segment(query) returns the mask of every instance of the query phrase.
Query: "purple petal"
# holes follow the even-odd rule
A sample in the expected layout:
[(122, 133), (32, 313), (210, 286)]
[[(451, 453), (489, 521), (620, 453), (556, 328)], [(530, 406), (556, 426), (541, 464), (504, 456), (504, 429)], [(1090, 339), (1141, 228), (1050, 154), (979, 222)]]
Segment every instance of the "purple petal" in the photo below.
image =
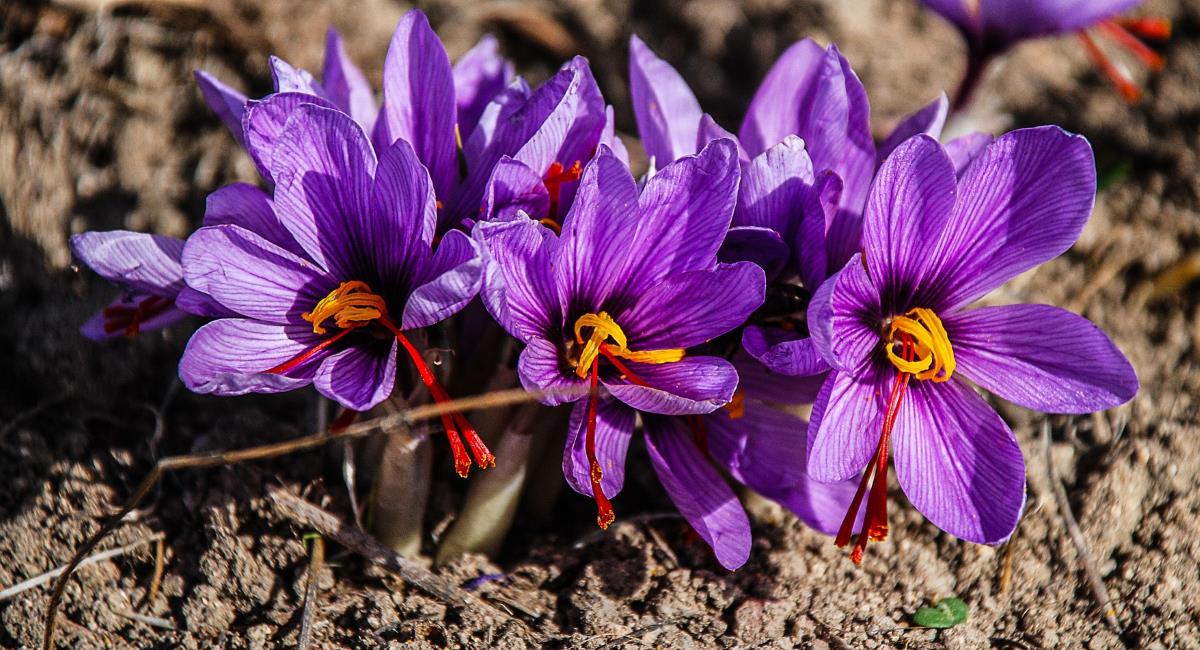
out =
[(224, 307), (242, 315), (275, 324), (303, 323), (300, 314), (311, 309), (335, 287), (336, 283), (325, 275), (310, 262), (238, 226), (226, 225), (201, 228), (188, 239), (183, 255), (183, 267), (188, 284), (194, 289), (207, 294)]
[(1132, 9), (1140, 4), (1143, 0), (981, 0), (979, 4), (983, 26), (989, 40), (1007, 43), (1033, 37), (1068, 33), (1087, 28), (1102, 20)]
[(588, 382), (568, 370), (564, 370), (559, 349), (544, 338), (534, 338), (529, 340), (518, 361), (518, 374), (525, 389), (530, 392), (542, 393), (536, 397), (541, 403), (551, 406), (582, 400), (586, 401)]
[(731, 223), (739, 181), (739, 167), (735, 144), (728, 140), (717, 140), (695, 156), (686, 156), (663, 168), (653, 177), (647, 181), (640, 197), (640, 214), (633, 233), (625, 226), (623, 235), (618, 241), (626, 246), (638, 263), (631, 286), (645, 288), (672, 274), (691, 270), (712, 268), (716, 260), (716, 254)]
[(574, 204), (564, 218), (556, 254), (551, 262), (560, 294), (566, 297), (565, 308), (579, 307), (580, 313), (605, 310), (606, 301), (628, 281), (631, 268), (635, 263), (630, 242), (640, 240), (634, 231), (646, 220), (638, 217), (638, 192), (630, 171), (604, 147), (600, 152), (583, 170)]
[(648, 157), (652, 159), (652, 165), (659, 168), (683, 156), (697, 153), (697, 133), (702, 112), (698, 102), (687, 84), (674, 68), (654, 54), (635, 34), (630, 40), (629, 74), (631, 99), (639, 132)]
[(910, 383), (899, 412), (892, 438), (894, 464), (899, 482), (910, 502), (936, 526), (964, 540), (978, 543), (997, 544), (1009, 538), (1019, 521), (1025, 500), (1025, 470), (1023, 457), (1013, 434), (991, 407), (961, 381), (953, 380), (941, 384), (923, 381)]
[(279, 141), (290, 116), (301, 105), (310, 104), (331, 109), (336, 109), (333, 104), (322, 98), (309, 94), (294, 92), (273, 94), (260, 101), (251, 101), (244, 115), (245, 146), (261, 175), (268, 181), (273, 181), (277, 172), (273, 169), (275, 148)]
[(73, 253), (81, 261), (103, 278), (140, 292), (173, 299), (183, 286), (183, 278), (180, 263), (184, 242), (177, 238), (120, 230), (108, 231), (92, 231), (72, 236), (70, 242)]
[(994, 137), (990, 133), (974, 132), (956, 138), (946, 143), (944, 147), (954, 166), (957, 176), (961, 180), (966, 170), (994, 141)]
[(806, 456), (807, 422), (748, 398), (742, 415), (734, 419), (724, 408), (700, 418), (709, 456), (737, 481), (768, 497), (785, 492), (797, 484), (808, 480), (805, 470)]
[(778, 405), (790, 405), (813, 404), (824, 382), (826, 373), (808, 376), (786, 376), (776, 372), (752, 358), (746, 352), (740, 352), (734, 355), (733, 361), (739, 376), (738, 389), (744, 392), (746, 398)]
[(884, 369), (871, 367), (859, 376), (835, 371), (827, 378), (814, 404), (809, 429), (807, 464), (809, 475), (818, 482), (833, 482), (846, 480), (860, 475), (875, 455), (882, 431), (883, 418), (897, 373)]
[(452, 70), (456, 96), (458, 127), (463, 137), (470, 136), (474, 131), (486, 106), (507, 87), (513, 76), (513, 65), (500, 55), (497, 41), (492, 35), (485, 35), (476, 45), (458, 59)]
[(959, 372), (981, 386), (1009, 401), (1034, 410), (1053, 413), (1086, 413), (1114, 407), (1132, 399), (1138, 388), (1138, 380), (1129, 362), (1103, 331), (1086, 319), (1061, 309), (1044, 305), (1010, 305), (979, 308), (947, 316), (945, 324), (953, 345)]
[(1095, 164), (1091, 148), (1086, 139), (1052, 126), (1016, 130), (999, 138), (983, 152), (964, 174), (951, 218), (954, 228), (946, 228), (939, 240), (924, 239), (922, 249), (938, 266), (932, 287), (928, 288), (931, 303), (945, 310), (974, 301), (1020, 273), (1060, 255), (1075, 242), (1083, 228), (1094, 204), (1096, 185)]
[(197, 83), (204, 99), (210, 108), (225, 124), (239, 144), (244, 143), (243, 128), (243, 117), (247, 100), (246, 96), (223, 83), (207, 72), (198, 70), (193, 73)]
[(857, 487), (857, 479), (833, 483), (820, 483), (809, 478), (806, 467), (807, 426), (804, 421), (760, 403), (747, 401), (743, 417), (733, 419), (721, 410), (703, 418), (710, 455), (737, 480), (770, 499), (776, 500), (794, 513), (808, 526), (829, 535), (836, 533), (849, 509)]
[(790, 376), (810, 376), (828, 371), (830, 367), (821, 354), (812, 338), (776, 328), (749, 326), (743, 331), (742, 342), (743, 347), (752, 357), (775, 372)]
[[(343, 112), (305, 103), (292, 112), (275, 148), (272, 167), (276, 180), (275, 205), (280, 219), (311, 258), (339, 277), (351, 279), (360, 272), (357, 248), (365, 246), (366, 240), (355, 239), (360, 219), (371, 220), (375, 213), (372, 209), (371, 196), (376, 160), (374, 151), (360, 127)], [(412, 219), (414, 215), (402, 215), (403, 219)]]
[(237, 313), (224, 307), (210, 296), (185, 285), (174, 301), (177, 308), (188, 314), (209, 318), (225, 318), (238, 317)]
[(528, 219), (521, 219), (508, 222), (481, 222), (475, 225), (473, 234), (481, 245), (483, 260), (483, 286), (480, 297), (490, 313), (511, 335), (528, 344), (534, 337), (546, 337), (550, 331), (561, 331), (563, 317), (550, 262), (550, 247), (556, 241), (550, 229)]
[(863, 267), (861, 257), (856, 254), (838, 274), (825, 281), (813, 296), (806, 316), (813, 345), (833, 368), (853, 374), (860, 374), (871, 364), (874, 355), (881, 347), (879, 294)]
[(325, 90), (312, 74), (305, 70), (297, 68), (276, 56), (270, 56), (269, 61), (276, 93), (292, 92), (327, 98)]
[(850, 256), (860, 251), (861, 216), (856, 213), (839, 209), (843, 185), (840, 178), (833, 172), (827, 170), (817, 175), (812, 187), (801, 195), (801, 210), (803, 215), (794, 231), (792, 251), (795, 266), (805, 287), (814, 290), (832, 273), (840, 269)]
[(371, 133), (378, 111), (372, 89), (361, 70), (356, 66), (346, 53), (342, 39), (334, 28), (330, 27), (327, 32), (325, 58), (322, 75), (323, 83), (327, 96), (339, 109), (348, 114), (363, 127), (364, 132)]
[[(80, 333), (90, 340), (101, 343), (127, 337), (124, 327), (111, 332), (105, 330), (106, 317), (103, 310), (86, 321), (80, 328)], [(174, 307), (169, 307), (161, 312), (145, 320), (138, 323), (138, 333), (144, 333), (164, 328), (174, 324), (186, 318), (190, 313)], [(111, 302), (109, 307), (135, 307), (144, 300), (162, 297), (143, 293), (127, 293), (118, 297)]]
[[(463, 156), (469, 161), (479, 160), (488, 149), (497, 133), (497, 129), (503, 124), (508, 124), (510, 118), (517, 112), (526, 107), (532, 93), (526, 81), (520, 77), (514, 77), (501, 92), (486, 104), (473, 131), (462, 131), (463, 143)], [(498, 151), (491, 158), (503, 154)], [(471, 170), (467, 170), (470, 177)]]
[(389, 342), (372, 342), (368, 344), (354, 346), (333, 354), (323, 360), (313, 379), (314, 385), (318, 392), (348, 409), (361, 412), (369, 410), (383, 401), (390, 395), (395, 385), (397, 340)]
[(786, 274), (792, 251), (777, 231), (768, 228), (752, 227), (731, 227), (726, 236), (718, 252), (718, 259), (722, 262), (729, 263), (745, 261), (752, 262), (764, 270), (768, 281), (773, 281)]
[(385, 60), (384, 71), (382, 120), (386, 135), (383, 142), (377, 141), (376, 145), (387, 145), (400, 138), (409, 142), (428, 169), (438, 196), (446, 200), (451, 194), (457, 179), (455, 125), (456, 121), (455, 84), (450, 63), (443, 45), (430, 26), (425, 15), (415, 8), (404, 15), (393, 34)]
[(791, 241), (804, 215), (804, 200), (815, 180), (812, 163), (805, 149), (804, 142), (795, 136), (789, 136), (753, 159), (742, 171), (741, 189), (733, 222), (734, 226), (756, 226), (774, 229), (787, 241)]
[(748, 558), (751, 546), (751, 535), (749, 521), (740, 503), (728, 485), (693, 441), (689, 432), (679, 418), (645, 417), (646, 445), (654, 468), (662, 485), (677, 507), (700, 537), (712, 547), (719, 563), (727, 569), (734, 570), (743, 565)]
[(877, 160), (880, 165), (894, 149), (910, 137), (921, 134), (927, 135), (935, 139), (939, 139), (946, 120), (949, 108), (949, 100), (943, 92), (934, 101), (903, 119), (879, 148), (877, 152)]
[(626, 380), (608, 379), (602, 373), (601, 381), (617, 399), (640, 411), (670, 415), (683, 415), (708, 413), (729, 403), (737, 386), (737, 373), (731, 363), (718, 357), (688, 356), (677, 362), (653, 365), (633, 362), (624, 362), (646, 385), (638, 385)]
[(697, 135), (697, 140), (694, 151), (700, 152), (712, 142), (719, 139), (727, 139), (735, 143), (737, 147), (739, 160), (744, 164), (748, 163), (751, 158), (738, 140), (738, 137), (722, 127), (708, 114), (704, 114), (701, 118)]
[(179, 366), (179, 374), (185, 386), (194, 392), (230, 396), (248, 393), (278, 393), (309, 385), (315, 364), (306, 363), (286, 376), (262, 372), (293, 359), (320, 342), (307, 324), (286, 326), (245, 319), (227, 318), (208, 323), (196, 331), (188, 342)]
[(806, 39), (791, 45), (777, 60), (761, 83), (750, 104), (738, 135), (741, 143), (751, 154), (756, 156), (790, 135), (800, 135), (800, 112), (809, 105), (808, 97), (813, 93), (825, 63), (825, 51), (814, 40)]
[(386, 287), (416, 286), (432, 279), (431, 270), (423, 268), (428, 263), (438, 217), (433, 187), (429, 175), (407, 141), (399, 140), (382, 151), (372, 184), (370, 200), (373, 212), (347, 215), (346, 231), (354, 233), (351, 240), (368, 251), (366, 267), (362, 272), (378, 276)]
[(693, 347), (714, 339), (743, 324), (752, 312), (762, 304), (765, 290), (765, 277), (761, 268), (749, 262), (741, 262), (734, 264), (720, 264), (713, 270), (693, 271), (669, 276), (640, 296), (631, 310), (618, 316), (628, 331), (630, 349), (637, 350)]
[(875, 152), (869, 126), (869, 108), (865, 91), (847, 62), (833, 44), (825, 52), (811, 40), (804, 40), (794, 45), (780, 57), (760, 86), (751, 104), (739, 135), (741, 143), (751, 155), (757, 155), (790, 135), (798, 135), (805, 143), (816, 170), (832, 169), (841, 177), (845, 185), (845, 205), (855, 211), (861, 207), (875, 169)]
[(471, 238), (460, 231), (450, 231), (442, 239), (427, 266), (414, 280), (417, 285), (410, 295), (404, 309), (401, 328), (405, 330), (429, 326), (442, 321), (461, 310), (478, 294), (481, 281), (481, 262), (477, 246)]
[(527, 219), (531, 218), (538, 219), (549, 216), (550, 198), (541, 175), (523, 163), (505, 156), (496, 165), (488, 182), (485, 194), (485, 208), (480, 220), (505, 221), (517, 218)]
[(615, 132), (615, 116), (613, 106), (609, 105), (605, 107), (605, 122), (599, 138), (598, 145), (602, 145), (611, 149), (614, 155), (623, 163), (629, 165), (629, 158), (627, 149), (622, 140)]
[[(928, 136), (918, 135), (899, 145), (883, 164), (872, 188), (863, 221), (862, 243), (867, 273), (883, 296), (885, 312), (921, 304), (928, 298), (936, 255), (930, 247), (946, 229), (954, 209), (956, 192), (954, 171), (950, 160), (937, 142)], [(954, 231), (966, 231), (957, 226)]]
[[(597, 401), (596, 421), (594, 438), (596, 458), (602, 469), (601, 488), (606, 497), (613, 498), (622, 490), (624, 480), (626, 455), (634, 430), (636, 412), (610, 396), (602, 394)], [(569, 486), (577, 492), (587, 496), (594, 496), (586, 447), (589, 406), (590, 400), (585, 397), (575, 403), (571, 413), (562, 465), (564, 476)]]
[(238, 225), (259, 235), (268, 241), (299, 255), (305, 254), (275, 213), (273, 201), (268, 194), (256, 186), (244, 183), (235, 183), (218, 189), (207, 197), (203, 226)]

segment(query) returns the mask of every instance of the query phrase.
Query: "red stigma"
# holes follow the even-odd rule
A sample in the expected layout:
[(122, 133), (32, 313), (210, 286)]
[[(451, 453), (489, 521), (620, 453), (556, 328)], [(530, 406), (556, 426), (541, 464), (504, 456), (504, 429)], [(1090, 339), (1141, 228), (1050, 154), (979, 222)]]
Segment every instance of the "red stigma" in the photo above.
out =
[(556, 161), (551, 164), (544, 178), (543, 182), (549, 194), (550, 201), (548, 219), (557, 224), (562, 224), (559, 212), (560, 206), (561, 187), (563, 183), (578, 181), (582, 172), (581, 161), (576, 160), (570, 168), (565, 168), (563, 164)]
[[(884, 541), (888, 534), (887, 509), (887, 478), (888, 456), (891, 435), (905, 391), (912, 374), (900, 371), (895, 380), (885, 415), (879, 443), (874, 458), (866, 468), (850, 507), (835, 539), (835, 545), (840, 548), (846, 546), (852, 537), (854, 524), (869, 482), (871, 486), (862, 529), (858, 535), (851, 553), (851, 559), (856, 565), (860, 565), (868, 541)], [(912, 361), (914, 354), (914, 345), (909, 335), (901, 333), (898, 337), (902, 344), (902, 353), (905, 360)]]
[(136, 305), (118, 304), (107, 307), (101, 313), (103, 320), (103, 330), (106, 334), (111, 335), (123, 330), (124, 335), (131, 338), (139, 334), (141, 325), (147, 321), (162, 314), (174, 306), (174, 300), (159, 296), (148, 296), (138, 301)]
[[(1160, 71), (1165, 65), (1164, 58), (1139, 39), (1164, 40), (1169, 37), (1171, 30), (1170, 22), (1161, 18), (1141, 18), (1143, 19), (1109, 20), (1098, 23), (1098, 30), (1135, 57), (1146, 67), (1154, 71)], [(1083, 31), (1077, 33), (1088, 56), (1101, 71), (1118, 89), (1127, 101), (1134, 102), (1141, 98), (1141, 91), (1128, 76), (1107, 57), (1091, 36)]]
[(595, 434), (599, 393), (598, 384), (598, 374), (599, 358), (593, 361), (590, 373), (590, 385), (587, 426), (585, 442), (585, 447), (593, 493), (597, 506), (597, 524), (601, 529), (605, 529), (616, 519), (611, 503), (603, 493), (602, 486), (603, 471), (596, 455), (596, 447)]

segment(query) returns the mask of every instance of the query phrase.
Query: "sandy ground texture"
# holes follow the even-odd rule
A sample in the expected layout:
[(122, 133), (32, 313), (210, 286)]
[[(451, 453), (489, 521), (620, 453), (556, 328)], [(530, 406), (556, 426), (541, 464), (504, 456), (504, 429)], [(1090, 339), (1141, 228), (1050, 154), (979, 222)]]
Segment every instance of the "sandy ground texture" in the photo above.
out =
[[(996, 70), (979, 92), (990, 119), (1016, 126), (1055, 122), (1092, 138), (1106, 183), (1084, 237), (1068, 254), (1006, 285), (997, 300), (1056, 303), (1085, 315), (1107, 330), (1137, 368), (1143, 388), (1131, 405), (1092, 417), (1050, 419), (999, 403), (1026, 451), (1029, 509), (1012, 542), (998, 550), (959, 542), (940, 532), (907, 506), (893, 479), (890, 540), (872, 546), (861, 570), (824, 538), (776, 511), (758, 511), (751, 561), (737, 573), (724, 572), (671, 509), (640, 451), (634, 451), (627, 489), (615, 502), (622, 518), (605, 534), (595, 534), (590, 501), (565, 493), (550, 527), (522, 520), (496, 560), (469, 555), (436, 571), (459, 586), (483, 574), (503, 574), (473, 590), (495, 609), (452, 608), (332, 542), (318, 581), (314, 647), (745, 647), (880, 648), (1200, 647), (1200, 283), (1200, 3), (1161, 0), (1144, 9), (1174, 19), (1166, 72), (1146, 81), (1147, 100), (1130, 107), (1096, 73), (1073, 38), (1029, 44)], [(64, 0), (48, 4), (0, 3), (0, 378), (0, 589), (59, 566), (162, 456), (280, 441), (312, 429), (311, 400), (304, 395), (226, 399), (193, 396), (175, 386), (175, 364), (186, 340), (186, 328), (99, 347), (81, 339), (76, 327), (113, 295), (102, 280), (72, 267), (66, 238), (85, 229), (127, 228), (183, 236), (200, 222), (205, 194), (227, 182), (256, 180), (252, 164), (200, 100), (189, 73), (203, 67), (253, 94), (268, 90), (267, 53), (319, 70), (324, 30), (332, 22), (346, 35), (350, 52), (377, 84), (389, 31), (407, 7), (385, 0), (271, 2), (267, 0)], [(67, 647), (240, 648), (295, 647), (309, 568), (305, 528), (267, 497), (274, 489), (297, 494), (346, 519), (349, 514), (335, 450), (324, 449), (265, 462), (169, 475), (102, 549), (164, 535), (162, 587), (149, 599), (156, 566), (153, 542), (82, 570), (67, 590), (59, 639)], [(778, 52), (803, 35), (838, 42), (869, 88), (877, 135), (958, 79), (964, 60), (955, 33), (910, 0), (806, 3), (775, 0), (566, 1), (556, 4), (439, 0), (422, 4), (455, 57), (490, 30), (531, 80), (541, 80), (573, 51), (589, 55), (626, 136), (634, 130), (624, 82), (626, 38), (635, 30), (682, 72), (724, 126), (734, 128), (756, 84)], [(0, 603), (0, 647), (38, 645), (49, 589), (41, 586)], [(1121, 627), (1108, 627), (1056, 501), (1051, 475), (1060, 481)], [(951, 594), (969, 603), (969, 620), (947, 631), (913, 626), (915, 610)], [(451, 503), (456, 486), (445, 476), (433, 488)]]

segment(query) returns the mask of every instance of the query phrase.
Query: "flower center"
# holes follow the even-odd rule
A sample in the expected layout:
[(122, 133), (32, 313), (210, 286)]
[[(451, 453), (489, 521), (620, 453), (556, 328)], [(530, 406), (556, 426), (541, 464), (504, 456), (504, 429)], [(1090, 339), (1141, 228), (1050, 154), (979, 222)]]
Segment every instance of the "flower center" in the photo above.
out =
[(103, 329), (106, 334), (112, 334), (123, 330), (125, 337), (133, 337), (139, 334), (141, 325), (150, 319), (162, 314), (174, 306), (174, 301), (168, 298), (157, 296), (149, 296), (140, 300), (134, 305), (121, 304), (109, 306), (102, 311), (103, 323)]
[[(622, 358), (640, 363), (657, 364), (676, 362), (684, 357), (686, 350), (679, 348), (638, 351), (628, 350), (628, 338), (618, 324), (606, 312), (588, 313), (578, 318), (574, 326), (575, 342), (583, 346), (576, 367), (576, 373), (581, 378), (586, 378), (591, 367), (602, 354), (625, 372), (625, 367), (613, 358)], [(585, 340), (584, 330), (591, 328), (591, 332)], [(633, 378), (630, 373), (624, 373)]]
[[(932, 310), (925, 308), (914, 308), (904, 315), (894, 317), (888, 329), (885, 350), (890, 361), (900, 372), (914, 375), (917, 379), (944, 382), (950, 379), (956, 367), (953, 349), (941, 320)], [(901, 354), (896, 353), (899, 346)], [(911, 351), (907, 349), (911, 343)]]
[(303, 313), (302, 318), (312, 323), (314, 333), (320, 335), (325, 334), (326, 330), (321, 324), (332, 317), (337, 327), (344, 330), (363, 326), (386, 315), (386, 305), (382, 297), (373, 293), (368, 285), (361, 281), (351, 281), (342, 283), (316, 304), (312, 311)]
[[(601, 529), (605, 529), (616, 519), (611, 504), (602, 489), (603, 470), (596, 453), (595, 432), (599, 394), (598, 379), (599, 358), (602, 354), (631, 383), (643, 386), (649, 385), (629, 369), (620, 359), (650, 364), (662, 364), (680, 361), (684, 356), (685, 350), (681, 348), (640, 351), (628, 350), (628, 338), (618, 324), (605, 312), (583, 314), (576, 321), (574, 327), (575, 343), (583, 346), (574, 367), (579, 378), (589, 378), (590, 392), (585, 447), (594, 497), (598, 507), (597, 522)], [(585, 330), (591, 330), (585, 339)]]
[(540, 220), (542, 224), (548, 226), (558, 234), (561, 230), (560, 201), (562, 184), (579, 180), (582, 172), (582, 162), (577, 160), (568, 168), (561, 163), (556, 161), (551, 164), (543, 180), (545, 186), (549, 194), (550, 203), (548, 216)]
[[(283, 374), (300, 366), (329, 348), (355, 330), (375, 321), (389, 331), (406, 351), (435, 402), (439, 404), (446, 404), (452, 401), (418, 350), (401, 330), (388, 319), (386, 302), (363, 281), (351, 281), (342, 283), (318, 303), (311, 312), (302, 312), (301, 317), (313, 324), (313, 334), (324, 335), (327, 330), (321, 324), (332, 318), (339, 331), (289, 360), (263, 372), (271, 374)], [(458, 474), (465, 478), (472, 463), (460, 435), (466, 438), (477, 463), (482, 468), (495, 467), (495, 458), (464, 415), (456, 409), (448, 409), (441, 417)]]

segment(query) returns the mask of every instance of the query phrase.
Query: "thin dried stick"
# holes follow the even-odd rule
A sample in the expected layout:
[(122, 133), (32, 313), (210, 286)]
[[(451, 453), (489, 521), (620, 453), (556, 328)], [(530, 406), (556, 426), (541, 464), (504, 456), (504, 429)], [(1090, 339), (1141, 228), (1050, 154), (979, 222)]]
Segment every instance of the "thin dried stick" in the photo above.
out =
[(52, 650), (58, 609), (68, 580), (85, 556), (106, 536), (119, 525), (127, 514), (133, 511), (166, 473), (183, 469), (201, 469), (266, 459), (308, 450), (339, 440), (363, 438), (382, 431), (386, 433), (408, 432), (411, 424), (440, 417), (442, 414), (457, 410), (462, 412), (521, 404), (547, 395), (580, 396), (586, 391), (570, 389), (532, 393), (519, 389), (514, 389), (421, 406), (399, 413), (352, 425), (336, 433), (322, 432), (286, 441), (231, 451), (218, 451), (170, 457), (159, 460), (121, 509), (107, 519), (98, 531), (85, 541), (65, 568), (55, 586), (48, 606), (43, 635), (43, 650)]
[(113, 610), (113, 613), (147, 625), (153, 627), (168, 630), (176, 630), (176, 625), (171, 621), (164, 618), (146, 615), (126, 610)]
[(1050, 422), (1045, 420), (1042, 427), (1042, 443), (1048, 478), (1055, 496), (1065, 526), (1076, 548), (1095, 599), (1103, 612), (1106, 623), (1120, 635), (1122, 629), (1106, 586), (1100, 577), (1090, 550), (1071, 509), (1068, 496), (1064, 486), (1054, 470), (1050, 452)]
[(122, 555), (130, 551), (155, 541), (161, 542), (164, 533), (156, 533), (152, 535), (123, 546), (104, 551), (82, 559), (74, 560), (70, 563), (21, 582), (0, 592), (0, 602), (9, 599), (23, 592), (37, 587), (50, 581), (67, 571), (87, 566)]
[(164, 539), (160, 538), (157, 542), (156, 549), (155, 566), (150, 587), (145, 602), (146, 607), (152, 607), (155, 598), (161, 586), (161, 581), (165, 566), (165, 546)]
[(313, 539), (301, 621), (301, 627), (297, 644), (297, 650), (306, 650), (311, 646), (315, 613), (319, 596), (319, 574), (323, 570), (325, 550), (323, 537), (317, 535)]

